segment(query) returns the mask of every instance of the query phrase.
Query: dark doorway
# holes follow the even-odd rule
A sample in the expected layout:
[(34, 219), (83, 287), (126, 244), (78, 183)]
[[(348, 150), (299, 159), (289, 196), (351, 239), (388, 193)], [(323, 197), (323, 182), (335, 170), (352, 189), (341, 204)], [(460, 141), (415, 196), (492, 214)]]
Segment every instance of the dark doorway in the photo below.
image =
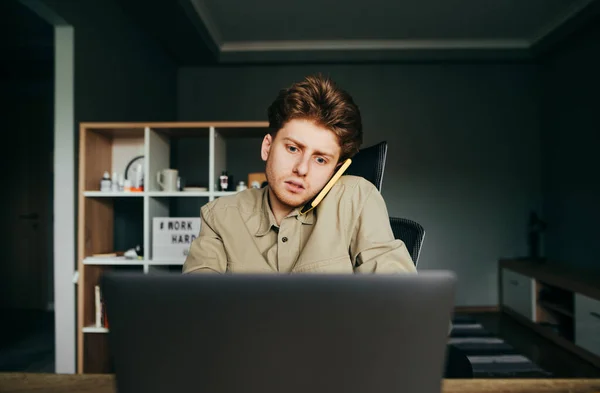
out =
[(3, 142), (2, 167), (3, 201), (0, 205), (2, 232), (0, 243), (0, 314), (3, 322), (0, 326), (0, 371), (54, 371), (53, 256), (53, 159), (54, 109), (54, 27), (16, 0), (0, 1), (1, 48), (3, 55), (1, 78), (3, 98), (2, 132)]

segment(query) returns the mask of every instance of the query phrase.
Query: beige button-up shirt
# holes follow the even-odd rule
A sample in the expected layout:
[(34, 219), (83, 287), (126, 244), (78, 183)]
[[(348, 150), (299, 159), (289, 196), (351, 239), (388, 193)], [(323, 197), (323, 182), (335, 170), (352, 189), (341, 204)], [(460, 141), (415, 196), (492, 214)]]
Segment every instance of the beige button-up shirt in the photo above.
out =
[(262, 189), (249, 189), (233, 195), (219, 198), (201, 207), (201, 229), (199, 235), (192, 243), (182, 273), (202, 272), (265, 273), (387, 273), (398, 272), (415, 273), (416, 268), (403, 242), (394, 238), (390, 225), (386, 205), (379, 191), (368, 181), (360, 177), (343, 175), (318, 206), (306, 215), (299, 215), (300, 208), (294, 210), (277, 225), (268, 200), (268, 186)]

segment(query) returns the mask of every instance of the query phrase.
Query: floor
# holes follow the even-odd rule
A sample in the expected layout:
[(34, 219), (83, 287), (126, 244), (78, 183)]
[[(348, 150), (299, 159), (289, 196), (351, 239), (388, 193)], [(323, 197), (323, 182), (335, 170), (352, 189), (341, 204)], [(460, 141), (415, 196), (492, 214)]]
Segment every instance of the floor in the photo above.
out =
[(0, 372), (20, 371), (29, 372), (55, 372), (54, 326), (54, 313), (43, 311), (19, 310), (0, 310), (3, 322), (0, 326)]
[(552, 373), (553, 378), (600, 378), (600, 369), (595, 367), (590, 363), (546, 339), (507, 315), (502, 313), (492, 312), (494, 313), (485, 313), (469, 314), (493, 334), (502, 339), (542, 368)]
[[(0, 372), (15, 371), (38, 372), (54, 372), (54, 316), (52, 312), (0, 310), (4, 323), (0, 325)], [(509, 344), (544, 369), (552, 373), (555, 378), (600, 378), (600, 370), (584, 360), (545, 339), (505, 314), (496, 313), (467, 314), (472, 316), (488, 330)]]

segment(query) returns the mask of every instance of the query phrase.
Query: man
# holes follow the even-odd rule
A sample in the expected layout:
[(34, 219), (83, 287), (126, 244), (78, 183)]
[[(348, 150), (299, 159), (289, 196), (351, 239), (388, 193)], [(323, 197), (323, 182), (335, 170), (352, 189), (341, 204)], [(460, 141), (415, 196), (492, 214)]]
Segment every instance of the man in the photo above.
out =
[(318, 206), (304, 215), (300, 213), (303, 206), (319, 193), (343, 162), (357, 153), (362, 140), (362, 127), (360, 111), (350, 95), (322, 76), (311, 76), (281, 91), (267, 111), (271, 132), (264, 137), (260, 155), (266, 163), (267, 186), (261, 189), (249, 189), (233, 195), (219, 198), (202, 207), (200, 235), (192, 242), (182, 273), (226, 272), (241, 273), (369, 273), (416, 272), (414, 264), (403, 242), (393, 238), (385, 203), (375, 186), (361, 177), (343, 175)]

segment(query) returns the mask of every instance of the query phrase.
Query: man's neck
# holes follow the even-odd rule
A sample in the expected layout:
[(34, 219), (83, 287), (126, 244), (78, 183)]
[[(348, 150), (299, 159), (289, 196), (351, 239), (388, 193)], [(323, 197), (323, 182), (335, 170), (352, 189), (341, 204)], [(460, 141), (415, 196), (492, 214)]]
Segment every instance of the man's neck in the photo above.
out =
[(269, 205), (274, 216), (277, 224), (279, 226), (282, 220), (294, 210), (288, 206), (281, 203), (274, 194), (272, 190), (269, 187), (268, 193), (269, 201)]

